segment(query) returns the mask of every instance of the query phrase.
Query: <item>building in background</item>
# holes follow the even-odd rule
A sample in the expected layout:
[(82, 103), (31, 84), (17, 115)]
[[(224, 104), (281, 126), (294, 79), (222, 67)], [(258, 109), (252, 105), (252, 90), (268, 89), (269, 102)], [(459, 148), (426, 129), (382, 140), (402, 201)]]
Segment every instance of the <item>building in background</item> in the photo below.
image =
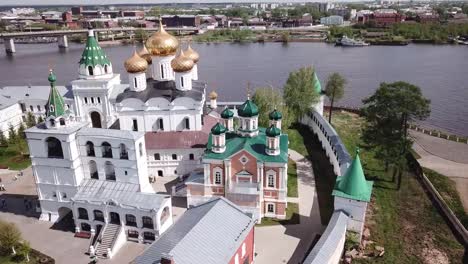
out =
[(336, 25), (342, 25), (344, 22), (344, 20), (342, 16), (330, 16), (328, 17), (323, 17), (320, 19), (320, 23), (323, 25), (329, 26)]

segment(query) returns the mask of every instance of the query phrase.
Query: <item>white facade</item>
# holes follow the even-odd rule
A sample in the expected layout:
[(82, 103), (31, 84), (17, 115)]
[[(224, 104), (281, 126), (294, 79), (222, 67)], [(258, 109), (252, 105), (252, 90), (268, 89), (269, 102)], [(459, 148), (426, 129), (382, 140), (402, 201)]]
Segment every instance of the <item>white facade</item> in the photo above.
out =
[(152, 71), (152, 75), (153, 79), (160, 81), (165, 81), (174, 80), (174, 72), (171, 66), (171, 62), (175, 57), (174, 55), (170, 55), (168, 56), (152, 56), (152, 66), (151, 64)]
[(330, 16), (328, 17), (323, 17), (320, 19), (320, 23), (323, 25), (342, 25), (344, 22), (344, 20), (342, 16)]
[(365, 220), (367, 206), (367, 202), (360, 201), (356, 200), (343, 198), (336, 196), (334, 198), (334, 210), (337, 211), (343, 210), (349, 216), (347, 226), (347, 230), (355, 232), (362, 235), (363, 232)]

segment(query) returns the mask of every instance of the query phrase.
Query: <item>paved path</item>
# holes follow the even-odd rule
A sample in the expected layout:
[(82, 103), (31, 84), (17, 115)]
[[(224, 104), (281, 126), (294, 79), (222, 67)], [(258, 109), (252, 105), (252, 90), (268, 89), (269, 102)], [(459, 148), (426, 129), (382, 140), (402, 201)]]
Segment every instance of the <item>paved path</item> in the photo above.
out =
[(293, 150), (289, 150), (290, 158), (297, 163), (298, 183), (298, 188), (299, 198), (288, 198), (288, 201), (295, 201), (299, 203), (300, 224), (283, 226), (283, 225), (260, 227), (255, 227), (255, 240), (257, 257), (256, 258), (256, 263), (261, 264), (292, 263), (300, 263), (308, 252), (317, 234), (323, 233), (324, 227), (321, 223), (314, 176), (310, 162), (301, 155)]
[(466, 212), (468, 212), (468, 144), (454, 142), (430, 136), (419, 132), (411, 131), (411, 136), (416, 140), (412, 148), (422, 157), (418, 160), (422, 167), (423, 166), (451, 178), (455, 183)]

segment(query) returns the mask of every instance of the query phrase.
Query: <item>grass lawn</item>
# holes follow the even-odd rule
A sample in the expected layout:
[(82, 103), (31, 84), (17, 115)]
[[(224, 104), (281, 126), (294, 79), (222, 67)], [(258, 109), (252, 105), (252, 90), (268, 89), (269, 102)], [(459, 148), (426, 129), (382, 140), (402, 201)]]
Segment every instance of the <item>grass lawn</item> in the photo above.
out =
[(287, 196), (290, 197), (298, 197), (298, 185), (297, 172), (297, 168), (296, 164), (293, 160), (289, 159), (288, 162), (288, 170), (287, 191)]
[(296, 203), (289, 203), (288, 201), (288, 205), (286, 211), (286, 219), (281, 220), (279, 219), (264, 217), (262, 220), (261, 224), (257, 224), (257, 226), (261, 226), (282, 225), (286, 225), (299, 224), (299, 205)]
[(443, 198), (449, 207), (454, 213), (458, 218), (463, 225), (468, 229), (468, 215), (465, 211), (459, 195), (456, 189), (455, 182), (446, 176), (438, 173), (432, 170), (425, 168), (423, 168), (425, 174)]
[[(370, 239), (385, 248), (385, 255), (380, 258), (353, 260), (353, 263), (433, 263), (434, 259), (448, 260), (439, 263), (461, 263), (463, 255), (463, 247), (459, 244), (442, 218), (427, 196), (415, 177), (409, 171), (402, 171), (401, 182), (398, 182), (398, 172), (390, 171), (385, 173), (383, 163), (375, 158), (372, 151), (361, 148), (360, 155), (367, 179), (374, 181), (372, 200), (369, 205), (366, 223), (370, 230), (371, 235)], [(361, 127), (365, 120), (354, 114), (338, 111), (333, 113), (332, 123), (349, 151), (354, 156), (353, 151), (360, 143)]]
[[(21, 154), (17, 145), (10, 144), (8, 147), (0, 147), (0, 166), (6, 168), (14, 170), (21, 170), (26, 168), (30, 166), (31, 162), (28, 154)], [(23, 140), (16, 143), (21, 145), (21, 149), (27, 149), (27, 143)]]

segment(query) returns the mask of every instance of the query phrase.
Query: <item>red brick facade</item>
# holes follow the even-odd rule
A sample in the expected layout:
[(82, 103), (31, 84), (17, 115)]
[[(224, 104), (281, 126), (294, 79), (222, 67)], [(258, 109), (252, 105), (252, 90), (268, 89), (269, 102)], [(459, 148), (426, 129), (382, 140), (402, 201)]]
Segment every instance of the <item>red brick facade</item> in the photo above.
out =
[[(254, 229), (252, 226), (252, 228), (242, 244), (240, 246), (234, 254), (229, 262), (229, 264), (234, 264), (238, 263), (239, 264), (243, 264), (244, 262), (249, 263), (249, 264), (253, 262), (254, 258)], [(242, 252), (243, 253), (242, 247), (243, 249), (243, 244), (245, 244), (245, 251), (243, 256)], [(239, 262), (234, 261), (237, 255), (238, 261)], [(248, 259), (248, 262), (246, 262), (246, 259)]]

